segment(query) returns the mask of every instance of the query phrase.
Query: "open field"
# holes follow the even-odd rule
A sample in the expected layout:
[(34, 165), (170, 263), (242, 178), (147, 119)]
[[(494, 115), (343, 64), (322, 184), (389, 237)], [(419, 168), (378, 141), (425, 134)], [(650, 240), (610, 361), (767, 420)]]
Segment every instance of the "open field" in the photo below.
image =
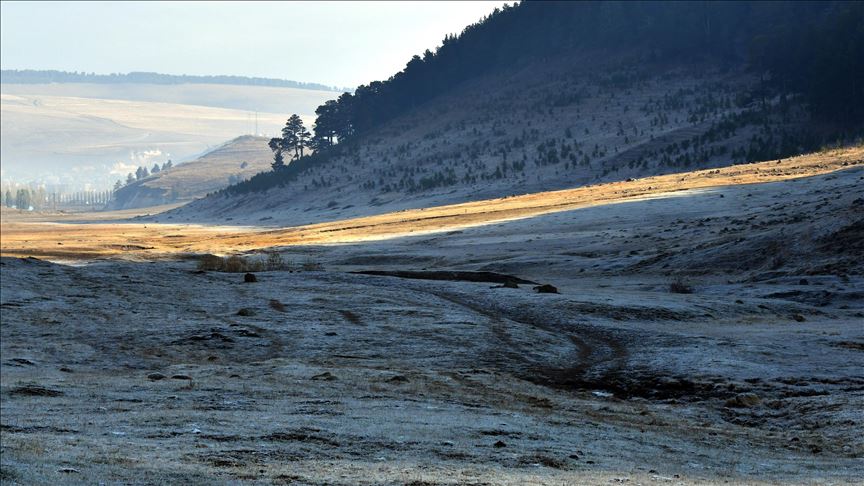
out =
[[(415, 210), (409, 210), (297, 227), (265, 229), (258, 226), (268, 224), (267, 220), (233, 221), (236, 226), (148, 223), (114, 223), (74, 224), (18, 221), (13, 212), (3, 212), (3, 235), (0, 251), (3, 255), (68, 259), (106, 257), (126, 257), (136, 259), (162, 258), (173, 255), (209, 253), (226, 254), (287, 245), (355, 242), (389, 238), (417, 233), (450, 230), (569, 210), (599, 204), (606, 204), (657, 196), (679, 191), (725, 186), (771, 182), (823, 174), (864, 164), (864, 147), (846, 149), (780, 160), (668, 175), (541, 193)], [(103, 221), (112, 214), (99, 214)], [(321, 219), (328, 217), (326, 212), (317, 216)], [(129, 217), (127, 212), (117, 217)]]
[[(864, 216), (862, 148), (765, 163), (291, 228), (263, 228), (248, 220), (226, 227), (110, 222), (133, 214), (42, 216), (3, 212), (2, 254), (75, 262), (67, 266), (29, 258), (2, 258), (1, 381), (2, 483), (385, 484), (851, 484), (864, 477), (862, 428), (864, 403)], [(243, 274), (200, 271), (185, 255), (206, 252), (225, 254), (243, 251), (252, 259), (278, 250), (285, 269), (257, 273), (257, 282), (245, 284)], [(533, 284), (501, 285), (464, 272), (493, 272), (556, 287), (559, 293), (537, 293)], [(358, 273), (408, 271), (425, 280)]]

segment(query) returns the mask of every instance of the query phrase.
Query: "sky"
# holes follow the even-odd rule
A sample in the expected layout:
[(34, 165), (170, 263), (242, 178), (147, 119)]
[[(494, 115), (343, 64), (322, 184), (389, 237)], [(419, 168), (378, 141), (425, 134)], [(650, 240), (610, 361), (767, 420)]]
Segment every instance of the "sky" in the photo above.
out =
[(44, 2), (1, 1), (0, 6), (0, 64), (3, 69), (51, 69), (105, 74), (138, 71), (198, 75), (234, 75), (277, 78), (351, 88), (376, 80), (385, 79), (403, 68), (412, 55), (437, 47), (446, 34), (457, 33), (504, 3), (499, 1), (375, 2)]

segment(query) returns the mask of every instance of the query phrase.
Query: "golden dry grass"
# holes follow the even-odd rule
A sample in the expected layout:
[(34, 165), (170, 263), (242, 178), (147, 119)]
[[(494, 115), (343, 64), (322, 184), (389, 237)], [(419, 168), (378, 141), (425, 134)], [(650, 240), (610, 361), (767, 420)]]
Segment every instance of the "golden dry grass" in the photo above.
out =
[(0, 254), (7, 256), (29, 256), (59, 260), (106, 258), (123, 258), (139, 260), (175, 258), (192, 253), (230, 254), (278, 246), (343, 243), (383, 239), (425, 232), (443, 231), (523, 218), (595, 205), (619, 202), (671, 192), (734, 185), (764, 183), (824, 174), (864, 164), (864, 145), (786, 159), (667, 175), (576, 188), (384, 214), (303, 226), (274, 229), (222, 226), (154, 224), (73, 223), (26, 221), (9, 212), (3, 212)]
[[(205, 196), (209, 192), (214, 192), (226, 186), (229, 176), (236, 175), (246, 179), (260, 172), (270, 170), (274, 155), (268, 146), (269, 138), (263, 137), (244, 136), (233, 140), (224, 146), (208, 153), (195, 160), (178, 165), (168, 171), (161, 172), (155, 177), (146, 180), (142, 183), (145, 187), (163, 189), (168, 193), (172, 190), (182, 199)], [(239, 167), (243, 161), (248, 165), (244, 168)]]

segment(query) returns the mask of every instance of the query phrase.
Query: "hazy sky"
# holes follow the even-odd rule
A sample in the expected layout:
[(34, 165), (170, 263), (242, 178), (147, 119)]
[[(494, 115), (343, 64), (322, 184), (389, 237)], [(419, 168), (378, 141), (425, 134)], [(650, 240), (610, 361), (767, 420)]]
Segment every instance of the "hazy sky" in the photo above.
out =
[(51, 69), (102, 73), (148, 71), (173, 74), (236, 75), (270, 77), (348, 87), (387, 77), (402, 69), (412, 55), (437, 46), (447, 33), (456, 33), (505, 2), (462, 1), (436, 2), (37, 2), (2, 1), (0, 5), (1, 32), (0, 63), (3, 69)]

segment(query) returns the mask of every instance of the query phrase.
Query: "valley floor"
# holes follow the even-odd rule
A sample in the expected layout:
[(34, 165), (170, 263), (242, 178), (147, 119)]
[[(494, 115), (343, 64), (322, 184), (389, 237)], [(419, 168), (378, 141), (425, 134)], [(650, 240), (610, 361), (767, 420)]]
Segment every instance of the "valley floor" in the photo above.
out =
[(57, 260), (116, 258), (149, 261), (199, 255), (203, 253), (230, 254), (281, 246), (364, 242), (479, 226), (600, 205), (626, 202), (658, 197), (669, 197), (672, 193), (780, 181), (831, 173), (864, 165), (864, 145), (832, 151), (770, 161), (587, 186), (566, 190), (545, 192), (440, 206), (436, 199), (429, 199), (429, 208), (405, 209), (397, 206), (298, 209), (292, 214), (266, 212), (266, 200), (248, 210), (253, 214), (243, 219), (222, 220), (220, 225), (209, 224), (171, 223), (171, 215), (154, 214), (171, 206), (90, 214), (42, 215), (10, 210), (2, 212), (2, 238), (0, 253), (4, 256), (32, 256)]
[[(864, 478), (864, 267), (864, 205), (860, 154), (817, 176), (761, 184), (703, 188), (601, 205), (579, 204), (496, 220), (371, 241), (294, 240), (278, 249), (295, 271), (257, 272), (257, 282), (245, 284), (243, 274), (198, 271), (194, 261), (170, 258), (172, 254), (201, 251), (209, 230), (201, 226), (198, 242), (164, 243), (180, 226), (124, 249), (102, 247), (124, 241), (120, 236), (91, 240), (93, 225), (68, 225), (68, 232), (25, 233), (25, 223), (4, 222), (3, 255), (25, 255), (28, 241), (39, 240), (40, 257), (77, 261), (70, 265), (29, 258), (2, 258), (2, 366), (2, 483), (77, 483), (492, 484), (849, 484)], [(466, 274), (428, 274), (452, 280), (425, 280), (353, 273), (366, 270), (495, 272), (557, 287), (558, 293), (536, 293), (530, 283), (511, 288), (490, 282), (465, 281)], [(238, 227), (219, 237), (226, 241), (249, 229)], [(79, 247), (65, 254), (50, 247)], [(81, 261), (82, 256), (116, 258)]]

